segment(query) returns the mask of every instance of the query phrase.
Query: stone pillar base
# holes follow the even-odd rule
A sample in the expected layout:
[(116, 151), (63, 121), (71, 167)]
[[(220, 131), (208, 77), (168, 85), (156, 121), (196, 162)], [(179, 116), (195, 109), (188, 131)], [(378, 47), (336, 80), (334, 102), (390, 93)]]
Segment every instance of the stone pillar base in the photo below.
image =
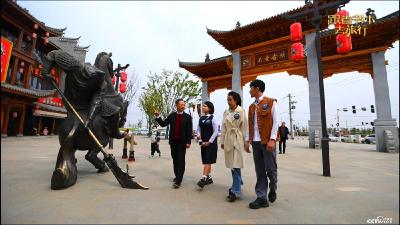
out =
[(322, 124), (320, 120), (310, 120), (308, 121), (309, 131), (309, 148), (313, 148), (314, 149), (316, 148), (315, 137), (315, 130), (319, 130), (320, 140), (319, 138), (319, 143), (317, 143), (318, 148), (320, 148), (321, 144), (322, 132)]
[(390, 130), (392, 133), (394, 142), (395, 152), (399, 152), (399, 132), (398, 134), (399, 129), (397, 126), (396, 120), (395, 119), (391, 119), (387, 120), (376, 119), (374, 122), (375, 127), (375, 131), (376, 149), (379, 152), (389, 152), (386, 146), (385, 134), (385, 130)]

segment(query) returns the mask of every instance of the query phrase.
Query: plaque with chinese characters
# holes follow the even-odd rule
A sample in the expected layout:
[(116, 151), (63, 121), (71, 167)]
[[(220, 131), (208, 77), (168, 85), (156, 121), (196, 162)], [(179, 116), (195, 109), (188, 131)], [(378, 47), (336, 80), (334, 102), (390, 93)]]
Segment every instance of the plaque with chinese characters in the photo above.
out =
[(275, 51), (259, 53), (255, 55), (255, 66), (266, 65), (289, 60), (288, 59), (288, 49), (283, 49), (277, 50)]

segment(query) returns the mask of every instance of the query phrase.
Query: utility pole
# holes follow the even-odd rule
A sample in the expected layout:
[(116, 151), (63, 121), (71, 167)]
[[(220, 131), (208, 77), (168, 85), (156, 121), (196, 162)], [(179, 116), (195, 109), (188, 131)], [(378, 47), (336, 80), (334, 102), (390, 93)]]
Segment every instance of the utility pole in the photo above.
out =
[[(320, 28), (322, 17), (319, 11), (326, 12), (331, 9), (339, 8), (347, 4), (351, 0), (339, 0), (334, 2), (324, 3), (320, 5), (318, 4), (319, 0), (312, 0), (312, 8), (304, 10), (304, 11), (290, 15), (286, 15), (285, 18), (292, 20), (297, 20), (301, 18), (307, 18), (311, 13), (314, 16), (310, 19), (315, 28), (315, 46), (318, 66), (319, 88), (320, 100), (321, 114), (322, 136), (321, 140), (322, 146), (322, 156), (323, 172), (323, 176), (330, 176), (329, 148), (329, 139), (327, 131), (326, 121), (325, 100), (323, 77), (322, 55), (320, 35)], [(306, 0), (305, 3), (307, 4), (311, 3), (311, 0)]]
[(293, 132), (293, 124), (292, 113), (292, 109), (295, 109), (294, 103), (298, 103), (296, 101), (292, 101), (292, 97), (295, 97), (290, 94), (288, 94), (289, 102), (289, 114), (290, 130), (291, 137), (292, 141), (294, 139)]
[(336, 124), (339, 131), (339, 142), (341, 142), (341, 131), (340, 126), (339, 113), (340, 109), (337, 109), (337, 124)]

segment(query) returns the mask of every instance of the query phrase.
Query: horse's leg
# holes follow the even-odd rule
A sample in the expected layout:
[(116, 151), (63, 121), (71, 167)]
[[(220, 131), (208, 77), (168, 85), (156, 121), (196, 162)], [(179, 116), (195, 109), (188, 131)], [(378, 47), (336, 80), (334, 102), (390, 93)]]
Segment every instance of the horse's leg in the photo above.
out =
[(96, 148), (94, 149), (90, 149), (86, 155), (85, 154), (85, 159), (89, 161), (92, 164), (98, 169), (98, 173), (108, 172), (109, 170), (106, 165), (104, 161), (98, 158), (97, 155), (100, 151)]
[(55, 190), (59, 189), (63, 189), (71, 186), (76, 183), (77, 177), (77, 171), (75, 153), (76, 149), (74, 147), (73, 142), (75, 138), (75, 131), (79, 124), (75, 122), (69, 134), (65, 138), (60, 148), (58, 155), (55, 169), (52, 176), (51, 183), (51, 188)]

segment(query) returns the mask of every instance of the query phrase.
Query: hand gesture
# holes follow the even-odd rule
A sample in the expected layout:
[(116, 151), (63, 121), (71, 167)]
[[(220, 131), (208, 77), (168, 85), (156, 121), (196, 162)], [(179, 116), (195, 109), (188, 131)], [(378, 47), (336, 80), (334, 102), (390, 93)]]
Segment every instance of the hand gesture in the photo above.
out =
[(249, 142), (245, 142), (244, 145), (244, 149), (247, 153), (251, 153), (250, 149), (249, 148)]
[(208, 147), (210, 144), (210, 142), (206, 142), (202, 144), (202, 147)]
[(266, 150), (270, 152), (272, 152), (275, 148), (276, 143), (275, 140), (271, 139), (270, 139), (267, 145), (267, 149)]

